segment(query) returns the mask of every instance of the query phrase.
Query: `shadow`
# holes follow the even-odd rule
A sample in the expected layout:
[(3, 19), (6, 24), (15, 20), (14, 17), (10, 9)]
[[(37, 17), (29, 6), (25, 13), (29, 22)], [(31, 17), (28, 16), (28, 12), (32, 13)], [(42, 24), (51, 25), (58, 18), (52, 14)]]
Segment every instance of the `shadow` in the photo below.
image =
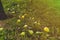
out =
[(0, 20), (4, 20), (10, 18), (12, 18), (12, 15), (7, 15), (5, 14), (3, 6), (1, 0), (0, 1)]

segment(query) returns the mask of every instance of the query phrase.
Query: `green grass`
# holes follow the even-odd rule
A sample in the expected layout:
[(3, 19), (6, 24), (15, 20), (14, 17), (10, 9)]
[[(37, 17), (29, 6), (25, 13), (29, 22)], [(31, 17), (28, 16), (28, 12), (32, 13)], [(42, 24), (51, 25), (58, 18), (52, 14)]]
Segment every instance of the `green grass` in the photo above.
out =
[[(0, 36), (0, 40), (60, 40), (60, 14), (59, 9), (60, 11), (59, 7), (60, 9), (59, 4), (59, 0), (53, 1), (55, 0), (48, 0), (50, 1), (46, 0), (47, 1), (43, 0), (45, 1), (39, 0), (33, 0), (31, 3), (31, 0), (2, 0), (3, 6), (6, 14), (8, 15), (12, 15), (13, 17), (14, 18), (10, 18), (2, 21), (4, 25), (3, 28), (4, 30), (0, 32), (1, 33)], [(48, 27), (45, 29), (43, 28)]]

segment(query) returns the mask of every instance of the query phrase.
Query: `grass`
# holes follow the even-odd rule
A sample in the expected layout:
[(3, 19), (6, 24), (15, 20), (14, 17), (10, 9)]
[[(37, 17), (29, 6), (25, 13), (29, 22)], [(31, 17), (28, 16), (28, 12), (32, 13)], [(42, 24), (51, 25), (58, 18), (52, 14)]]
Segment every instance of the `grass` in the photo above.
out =
[[(10, 18), (2, 21), (0, 22), (3, 22), (4, 26), (3, 24), (0, 29), (3, 28), (0, 32), (0, 40), (60, 40), (60, 26), (59, 28), (60, 24), (60, 16), (58, 14), (59, 12), (57, 8), (54, 8), (57, 6), (51, 6), (54, 4), (53, 1), (48, 1), (48, 5), (46, 1), (43, 1), (39, 0), (41, 1), (37, 0), (32, 0), (34, 1), (28, 0), (2, 0), (3, 6), (6, 14), (8, 15), (12, 15), (13, 17), (14, 18)], [(49, 3), (53, 2), (52, 3), (52, 4)]]

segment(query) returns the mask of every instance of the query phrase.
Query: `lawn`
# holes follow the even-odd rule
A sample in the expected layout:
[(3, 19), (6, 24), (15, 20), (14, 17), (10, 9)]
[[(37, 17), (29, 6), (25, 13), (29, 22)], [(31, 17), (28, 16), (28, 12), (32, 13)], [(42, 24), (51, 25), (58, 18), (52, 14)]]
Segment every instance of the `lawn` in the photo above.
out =
[(2, 0), (2, 5), (3, 3), (4, 10), (6, 14), (7, 15), (11, 17), (12, 18), (10, 18), (3, 20), (0, 21), (0, 40), (60, 40), (60, 3), (59, 5), (60, 1), (60, 0)]

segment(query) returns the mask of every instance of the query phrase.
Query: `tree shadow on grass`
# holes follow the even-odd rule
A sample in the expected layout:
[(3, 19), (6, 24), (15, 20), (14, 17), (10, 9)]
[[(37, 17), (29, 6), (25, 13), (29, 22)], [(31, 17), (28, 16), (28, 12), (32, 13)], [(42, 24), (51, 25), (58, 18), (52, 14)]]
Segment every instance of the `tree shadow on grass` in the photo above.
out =
[(0, 1), (0, 20), (3, 20), (7, 19), (12, 18), (12, 15), (7, 15), (5, 14), (3, 6), (1, 0)]
[(11, 15), (2, 15), (4, 16), (0, 15), (0, 20), (4, 20), (9, 19), (14, 17)]

